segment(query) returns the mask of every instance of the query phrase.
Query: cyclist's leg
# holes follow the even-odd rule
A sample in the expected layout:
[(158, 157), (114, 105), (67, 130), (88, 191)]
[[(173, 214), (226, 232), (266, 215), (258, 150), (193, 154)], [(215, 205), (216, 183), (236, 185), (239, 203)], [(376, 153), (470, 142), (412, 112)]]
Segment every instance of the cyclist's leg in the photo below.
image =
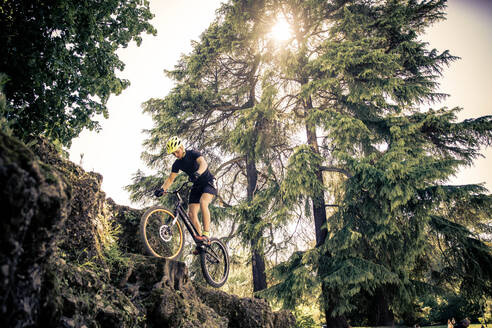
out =
[(201, 190), (194, 185), (191, 190), (189, 196), (189, 216), (191, 221), (193, 225), (196, 229), (198, 233), (198, 236), (200, 236), (202, 231), (200, 221), (199, 223), (198, 216), (198, 212), (200, 208), (200, 199), (202, 192)]
[(204, 193), (201, 195), (200, 202), (200, 207), (202, 215), (204, 231), (210, 232), (210, 212), (208, 207), (210, 203), (213, 199), (214, 195), (209, 193)]
[(210, 219), (209, 204), (214, 199), (212, 198), (218, 194), (217, 190), (214, 185), (213, 181), (210, 181), (203, 187), (202, 194), (200, 197), (200, 205), (202, 213), (203, 222), (204, 228), (204, 230), (210, 233)]
[(189, 206), (189, 216), (192, 223), (196, 229), (198, 233), (199, 237), (201, 234), (201, 227), (200, 223), (198, 219), (198, 212), (200, 208), (200, 204), (198, 203), (190, 203)]

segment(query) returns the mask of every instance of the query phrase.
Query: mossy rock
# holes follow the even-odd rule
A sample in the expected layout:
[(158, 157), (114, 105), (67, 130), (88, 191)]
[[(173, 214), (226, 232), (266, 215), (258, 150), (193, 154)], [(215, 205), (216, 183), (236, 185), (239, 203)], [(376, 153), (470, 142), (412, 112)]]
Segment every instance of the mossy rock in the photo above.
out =
[(143, 211), (115, 204), (101, 189), (102, 175), (86, 171), (60, 156), (57, 149), (41, 138), (30, 148), (0, 131), (0, 182), (2, 186), (0, 200), (4, 216), (0, 223), (0, 300), (3, 305), (0, 309), (1, 327), (47, 326), (52, 327), (227, 327), (294, 327), (293, 314), (272, 311), (265, 301), (238, 297), (192, 284), (186, 264), (180, 262), (144, 256), (138, 233), (139, 221)]
[(58, 258), (49, 262), (44, 287), (45, 300), (42, 313), (43, 322), (50, 323), (50, 326), (67, 326), (80, 327), (84, 325), (88, 327), (135, 327), (145, 320), (145, 312), (135, 306), (131, 300), (121, 290), (101, 279), (99, 275), (87, 268), (72, 265)]
[(19, 141), (0, 132), (0, 183), (2, 187), (0, 191), (0, 208), (2, 208), (2, 218), (0, 225), (0, 299), (2, 306), (0, 310), (0, 316), (7, 326), (13, 327), (32, 324), (36, 322), (40, 310), (41, 288), (44, 277), (44, 262), (53, 255), (60, 232), (67, 218), (66, 208), (71, 196), (71, 190), (57, 170), (47, 165), (43, 165), (29, 148)]
[(219, 290), (210, 289), (195, 283), (195, 288), (198, 295), (202, 302), (212, 308), (220, 315), (228, 318), (229, 322), (228, 328), (284, 328), (295, 327), (295, 318), (290, 311), (273, 312), (268, 304), (264, 299), (252, 298), (241, 298), (234, 295), (231, 295)]
[(144, 212), (144, 210), (136, 209), (126, 206), (117, 205), (110, 197), (105, 202), (112, 219), (110, 223), (118, 227), (118, 243), (121, 250), (128, 253), (144, 254), (145, 252), (140, 236), (140, 219)]

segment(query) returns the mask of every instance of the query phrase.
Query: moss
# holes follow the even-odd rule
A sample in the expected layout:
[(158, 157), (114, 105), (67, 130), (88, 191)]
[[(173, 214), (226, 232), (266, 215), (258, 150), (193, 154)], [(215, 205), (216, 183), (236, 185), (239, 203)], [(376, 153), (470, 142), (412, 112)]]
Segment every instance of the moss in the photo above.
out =
[(138, 212), (133, 211), (129, 210), (127, 210), (123, 212), (122, 215), (123, 220), (131, 224), (137, 225), (140, 223), (141, 213), (140, 211)]
[[(11, 283), (29, 287), (28, 304), (34, 308), (28, 313), (21, 313), (20, 325), (28, 326), (125, 327), (198, 327), (223, 328), (228, 327), (228, 319), (219, 315), (210, 307), (201, 302), (190, 280), (188, 270), (184, 263), (143, 256), (138, 235), (139, 221), (143, 211), (117, 205), (100, 190), (102, 178), (99, 174), (84, 172), (80, 167), (61, 158), (49, 144), (41, 140), (39, 144), (33, 146), (34, 153), (19, 142), (0, 133), (0, 170), (5, 186), (2, 202), (7, 210), (15, 213), (15, 217), (3, 221), (3, 240), (7, 240), (0, 256), (10, 261), (6, 277), (18, 277)], [(18, 288), (16, 303), (8, 307), (21, 312), (26, 291)], [(218, 295), (214, 302), (218, 304), (234, 303), (231, 296), (225, 300)], [(33, 270), (13, 271), (17, 262)], [(8, 286), (5, 282), (1, 290), (6, 291)], [(40, 291), (30, 286), (35, 284), (39, 286)], [(11, 157), (3, 158), (8, 151)]]
[(57, 325), (63, 312), (63, 307), (62, 290), (66, 289), (67, 285), (65, 281), (64, 282), (56, 265), (55, 266), (50, 260), (46, 265), (43, 286), (41, 293), (42, 304), (44, 304), (43, 309), (40, 313), (40, 317), (39, 321), (44, 323), (48, 326), (53, 327)]
[[(15, 138), (9, 137), (2, 131), (0, 131), (0, 148), (3, 154), (3, 157), (6, 162), (4, 164), (15, 164), (17, 165), (25, 163), (29, 163), (33, 162), (35, 157), (33, 152), (26, 147), (22, 142)], [(23, 168), (27, 168), (28, 166), (23, 165)]]
[(57, 302), (52, 302), (51, 307), (56, 308), (58, 320), (62, 317), (70, 318), (77, 324), (91, 322), (95, 325), (107, 325), (112, 322), (114, 327), (135, 327), (137, 321), (142, 321), (143, 314), (136, 308), (128, 297), (112, 285), (100, 280), (98, 275), (89, 269), (77, 267), (59, 262), (56, 267), (52, 267), (53, 277), (53, 286), (52, 291), (49, 295), (57, 300)]
[[(59, 179), (61, 178), (59, 174), (58, 174), (56, 170), (54, 170), (52, 166), (44, 163), (43, 162), (39, 162), (39, 166), (45, 182), (49, 184), (54, 184), (58, 183)], [(66, 183), (66, 179), (63, 178), (63, 179)]]
[(107, 249), (104, 253), (104, 258), (109, 267), (110, 273), (110, 278), (112, 283), (116, 285), (120, 283), (124, 279), (127, 274), (130, 263), (130, 257), (121, 252), (121, 251), (115, 242), (112, 246)]

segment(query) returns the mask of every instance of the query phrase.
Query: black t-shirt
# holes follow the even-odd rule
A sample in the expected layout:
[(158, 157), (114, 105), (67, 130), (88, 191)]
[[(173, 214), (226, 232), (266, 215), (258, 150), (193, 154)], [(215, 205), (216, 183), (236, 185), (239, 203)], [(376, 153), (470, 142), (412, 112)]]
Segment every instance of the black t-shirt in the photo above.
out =
[[(195, 150), (190, 149), (185, 151), (185, 155), (182, 159), (178, 159), (173, 163), (171, 172), (178, 173), (180, 169), (191, 177), (198, 170), (199, 166), (197, 159), (202, 156), (200, 152)], [(205, 172), (202, 173), (200, 177), (198, 182), (207, 182), (214, 179), (214, 177), (211, 173), (207, 168)]]

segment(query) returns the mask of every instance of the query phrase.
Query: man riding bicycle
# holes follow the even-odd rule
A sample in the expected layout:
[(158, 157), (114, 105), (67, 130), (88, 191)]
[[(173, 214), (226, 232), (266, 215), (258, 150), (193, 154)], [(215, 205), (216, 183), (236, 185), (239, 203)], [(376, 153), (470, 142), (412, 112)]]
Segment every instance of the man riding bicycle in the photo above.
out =
[[(180, 169), (184, 171), (189, 177), (193, 184), (189, 197), (189, 216), (198, 233), (197, 240), (203, 242), (207, 242), (210, 236), (210, 214), (208, 206), (213, 199), (217, 194), (217, 190), (214, 186), (214, 177), (208, 169), (208, 165), (204, 158), (199, 151), (192, 149), (186, 150), (180, 138), (176, 136), (172, 136), (168, 141), (166, 145), (167, 154), (172, 154), (177, 158), (172, 166), (171, 173), (164, 183), (161, 188), (156, 190), (154, 194), (158, 197), (162, 196), (168, 189), (174, 181)], [(203, 233), (198, 219), (198, 211), (201, 210), (203, 222)]]

